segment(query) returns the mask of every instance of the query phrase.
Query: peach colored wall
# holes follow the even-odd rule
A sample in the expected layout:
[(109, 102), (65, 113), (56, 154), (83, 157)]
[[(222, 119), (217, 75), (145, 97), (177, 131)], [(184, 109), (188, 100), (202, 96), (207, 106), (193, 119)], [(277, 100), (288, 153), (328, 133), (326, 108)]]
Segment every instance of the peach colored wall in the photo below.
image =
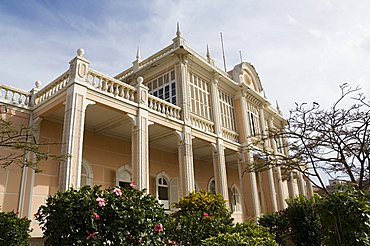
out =
[[(31, 212), (29, 216), (32, 220), (31, 225), (33, 229), (32, 236), (41, 236), (42, 234), (37, 222), (33, 218), (33, 214), (35, 214), (40, 206), (45, 203), (46, 199), (49, 195), (54, 195), (58, 190), (59, 163), (60, 162), (48, 159), (50, 160), (41, 162), (39, 167), (42, 171), (40, 173), (36, 173), (34, 177), (34, 184), (32, 194)], [(60, 155), (61, 146), (60, 143), (61, 143), (62, 125), (60, 124), (45, 120), (42, 120), (40, 126), (40, 134), (39, 141), (46, 143), (52, 143), (47, 145), (43, 146), (42, 150), (46, 151), (52, 154)]]
[[(5, 168), (0, 168), (0, 211), (13, 211), (17, 212), (18, 206), (20, 189), (21, 181), (22, 169), (18, 166), (14, 164)], [(5, 112), (0, 115), (2, 119), (12, 122), (13, 126), (17, 127), (24, 126), (28, 126), (29, 122), (29, 113), (17, 110), (10, 107), (0, 106), (1, 112)], [(6, 156), (7, 154), (14, 153), (14, 151), (9, 149), (4, 148), (0, 148), (0, 156)]]
[(110, 137), (95, 134), (92, 132), (85, 130), (84, 136), (83, 151), (83, 159), (87, 161), (91, 166), (93, 170), (93, 185), (100, 185), (104, 188), (112, 187), (116, 185), (116, 172), (121, 166), (126, 165), (131, 165), (131, 143), (126, 141), (121, 140)]

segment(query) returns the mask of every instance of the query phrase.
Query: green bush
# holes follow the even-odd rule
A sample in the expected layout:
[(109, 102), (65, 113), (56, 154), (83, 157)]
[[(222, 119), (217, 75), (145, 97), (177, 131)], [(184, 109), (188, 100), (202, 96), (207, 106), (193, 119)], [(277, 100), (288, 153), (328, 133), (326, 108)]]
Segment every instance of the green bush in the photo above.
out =
[(321, 245), (321, 227), (319, 215), (314, 209), (314, 205), (318, 198), (308, 198), (301, 196), (288, 200), (288, 208), (282, 211), (263, 216), (259, 219), (259, 223), (263, 226), (269, 228), (270, 232), (276, 235), (276, 241), (281, 245), (291, 245), (291, 242), (298, 246), (314, 246)]
[(207, 246), (240, 246), (244, 245), (249, 246), (276, 246), (278, 245), (274, 239), (273, 235), (269, 233), (268, 229), (257, 224), (251, 221), (248, 221), (237, 225), (231, 229), (229, 233), (222, 233), (215, 237), (213, 237), (203, 240), (202, 245)]
[(276, 242), (280, 245), (286, 245), (286, 243), (289, 239), (289, 234), (290, 230), (289, 225), (289, 221), (286, 213), (286, 209), (281, 211), (275, 212), (270, 214), (261, 216), (258, 221), (261, 226), (268, 228), (270, 232), (274, 234), (276, 237)]
[(174, 206), (180, 209), (172, 214), (171, 229), (171, 239), (182, 245), (200, 245), (202, 240), (214, 236), (216, 236), (220, 233), (228, 232), (232, 226), (233, 219), (231, 217), (231, 213), (227, 208), (225, 204), (226, 202), (221, 195), (204, 192), (199, 192), (197, 193), (190, 193), (189, 196), (183, 198)]
[(347, 187), (343, 187), (342, 189), (330, 194), (329, 196), (323, 198), (316, 203), (315, 207), (320, 216), (322, 227), (324, 245), (332, 246), (341, 245), (348, 245), (361, 246), (370, 245), (370, 217), (369, 194), (364, 191), (360, 191)]
[(290, 230), (290, 235), (293, 242), (298, 246), (314, 246), (321, 245), (321, 228), (320, 219), (318, 213), (314, 209), (314, 205), (316, 201), (316, 198), (307, 198), (303, 196), (300, 196), (295, 198), (288, 201), (288, 207), (286, 210), (286, 214), (289, 222)]
[(27, 241), (29, 236), (30, 229), (29, 228), (30, 224), (30, 220), (26, 218), (18, 218), (16, 213), (12, 212), (0, 212), (0, 245), (17, 246), (21, 246), (28, 245)]
[(166, 245), (166, 230), (164, 227), (167, 217), (161, 205), (151, 196), (142, 191), (134, 189), (122, 189), (118, 188), (101, 190), (99, 186), (92, 187), (86, 186), (78, 190), (70, 189), (65, 192), (58, 192), (56, 195), (48, 197), (46, 204), (39, 208), (36, 218), (40, 223), (46, 239), (45, 245), (151, 245)]

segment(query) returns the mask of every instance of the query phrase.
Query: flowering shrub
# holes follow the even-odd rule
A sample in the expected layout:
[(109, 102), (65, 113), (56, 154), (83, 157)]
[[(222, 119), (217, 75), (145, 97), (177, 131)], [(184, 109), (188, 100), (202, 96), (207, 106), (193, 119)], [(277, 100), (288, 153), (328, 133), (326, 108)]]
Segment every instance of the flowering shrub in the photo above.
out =
[(190, 195), (181, 199), (175, 206), (180, 209), (173, 214), (170, 229), (171, 233), (170, 238), (181, 245), (201, 245), (202, 240), (212, 236), (216, 236), (220, 233), (227, 232), (232, 226), (232, 221), (231, 214), (225, 205), (225, 201), (221, 195), (217, 195), (205, 192), (199, 192), (197, 193), (190, 193)]
[(145, 191), (141, 191), (134, 189), (124, 189), (116, 188), (103, 190), (98, 186), (91, 187), (85, 186), (79, 190), (71, 189), (65, 192), (58, 192), (56, 195), (48, 197), (46, 205), (41, 206), (35, 216), (40, 223), (46, 239), (45, 245), (167, 245), (165, 224), (167, 217), (162, 207), (151, 195), (145, 194)]
[(215, 237), (213, 237), (203, 240), (202, 245), (207, 246), (213, 246), (217, 245), (228, 246), (244, 245), (249, 246), (262, 246), (260, 245), (269, 246), (276, 246), (278, 245), (274, 239), (274, 235), (270, 234), (268, 229), (257, 224), (251, 221), (249, 221), (239, 224), (234, 227), (227, 233), (222, 233)]
[(16, 213), (12, 212), (0, 212), (0, 245), (19, 246), (28, 245), (27, 241), (29, 236), (30, 229), (29, 228), (30, 224), (30, 220), (26, 218), (18, 218)]

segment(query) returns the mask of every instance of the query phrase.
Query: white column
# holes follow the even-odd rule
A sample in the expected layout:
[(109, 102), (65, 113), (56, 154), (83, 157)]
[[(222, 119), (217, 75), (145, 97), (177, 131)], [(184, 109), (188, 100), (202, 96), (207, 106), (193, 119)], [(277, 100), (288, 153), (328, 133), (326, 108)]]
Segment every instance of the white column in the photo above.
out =
[(296, 190), (294, 186), (295, 186), (294, 177), (293, 171), (291, 171), (289, 175), (289, 177), (287, 181), (288, 183), (289, 198), (293, 198), (297, 196)]
[[(261, 213), (261, 209), (258, 191), (256, 179), (256, 174), (253, 170), (249, 170), (253, 163), (253, 156), (252, 152), (246, 149), (243, 149), (240, 155), (239, 165), (239, 176), (240, 180), (244, 206), (243, 207), (243, 213), (244, 219), (251, 216), (255, 218), (259, 217)], [(249, 142), (249, 136), (251, 136), (249, 125), (249, 121), (247, 105), (246, 96), (245, 92), (241, 91), (241, 93), (235, 98), (240, 100), (241, 116), (241, 120), (242, 124), (239, 129), (240, 134), (242, 136), (240, 140), (241, 144), (248, 146)]]
[(303, 177), (302, 173), (299, 172), (297, 173), (298, 177), (298, 183), (299, 195), (303, 195), (306, 196), (305, 182)]
[[(17, 215), (21, 218), (26, 216), (32, 220), (32, 214), (30, 213), (32, 202), (33, 189), (34, 183), (35, 173), (35, 169), (28, 167), (23, 167), (22, 172), (22, 176), (21, 183), (19, 201), (18, 208), (19, 214)], [(33, 119), (32, 114), (31, 115), (29, 123), (29, 128), (31, 128), (33, 132), (33, 136), (36, 140), (36, 142), (39, 142), (40, 128), (41, 118)], [(35, 155), (29, 152), (26, 155), (27, 161), (32, 161), (35, 159)]]
[(192, 139), (192, 132), (190, 127), (184, 126), (183, 132), (178, 132), (179, 140), (178, 151), (179, 169), (180, 177), (179, 181), (180, 197), (187, 196), (191, 192), (195, 191), (195, 186), (194, 169), (193, 162)]
[(82, 160), (83, 136), (84, 131), (85, 111), (87, 106), (94, 103), (86, 99), (86, 89), (85, 85), (87, 80), (87, 74), (89, 63), (85, 58), (83, 58), (84, 53), (82, 49), (79, 49), (75, 58), (70, 61), (70, 78), (68, 85), (65, 106), (62, 142), (62, 153), (68, 157), (60, 164), (59, 188), (61, 191), (65, 191), (70, 187), (80, 187), (81, 166)]
[(148, 89), (143, 83), (143, 78), (139, 77), (137, 80), (137, 96), (138, 104), (137, 115), (134, 119), (134, 124), (132, 130), (132, 137), (131, 141), (132, 147), (132, 163), (133, 181), (139, 190), (146, 189), (147, 192), (149, 192), (149, 140), (148, 142), (149, 135), (148, 128), (149, 124), (148, 117), (147, 105), (148, 97)]
[(307, 192), (307, 196), (311, 198), (312, 196), (313, 198), (313, 189), (311, 181), (308, 179), (304, 180), (306, 181)]
[[(282, 180), (281, 171), (280, 165), (275, 167), (275, 172), (277, 180), (277, 193), (278, 197), (279, 209), (285, 209), (287, 206), (287, 204), (284, 199), (284, 192)], [(276, 143), (274, 139), (271, 139), (271, 143), (273, 151), (275, 156), (277, 156), (278, 152)], [(274, 127), (273, 123), (273, 119), (269, 119), (268, 122), (269, 128), (271, 131)]]
[[(272, 211), (274, 212), (278, 211), (278, 208), (276, 198), (276, 194), (274, 177), (272, 167), (269, 167), (268, 171), (267, 169), (267, 172), (269, 187), (270, 194), (271, 204)], [(264, 106), (263, 106), (260, 108), (259, 115), (261, 127), (262, 135), (266, 135), (265, 134), (267, 127), (265, 123)], [(265, 140), (264, 144), (264, 148), (268, 148), (268, 144)]]
[(216, 193), (221, 194), (224, 198), (225, 200), (229, 200), (228, 190), (227, 177), (227, 173), (226, 169), (225, 158), (223, 140), (221, 139), (217, 139), (217, 143), (214, 147), (213, 145), (214, 150), (213, 155), (213, 161), (214, 175), (216, 187)]
[(229, 200), (228, 189), (227, 174), (225, 158), (224, 150), (224, 146), (222, 138), (221, 110), (220, 109), (218, 84), (220, 75), (215, 73), (212, 80), (211, 85), (211, 102), (215, 133), (217, 137), (216, 143), (213, 147), (213, 165), (214, 175), (216, 187), (216, 193), (223, 195), (225, 200)]
[[(176, 132), (179, 138), (178, 149), (178, 155), (180, 176), (179, 181), (180, 197), (184, 197), (195, 190), (194, 166), (193, 162), (192, 133), (190, 113), (191, 109), (190, 90), (188, 78), (188, 72), (187, 65), (188, 63), (186, 55), (178, 55), (179, 63), (179, 80), (178, 84), (181, 89), (181, 108), (184, 124), (182, 132)], [(174, 40), (175, 45), (181, 45), (182, 41), (178, 30), (178, 36)]]

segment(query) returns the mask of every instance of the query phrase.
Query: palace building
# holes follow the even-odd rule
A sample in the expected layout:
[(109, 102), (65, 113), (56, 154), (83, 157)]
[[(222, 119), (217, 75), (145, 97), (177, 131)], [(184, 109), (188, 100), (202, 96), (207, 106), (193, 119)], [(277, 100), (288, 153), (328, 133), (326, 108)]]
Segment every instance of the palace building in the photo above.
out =
[[(38, 81), (30, 92), (0, 84), (0, 107), (2, 119), (29, 126), (36, 130), (39, 141), (48, 141), (60, 144), (46, 146), (46, 150), (54, 154), (64, 154), (70, 156), (61, 162), (50, 160), (40, 164), (42, 172), (36, 173), (33, 169), (14, 166), (0, 169), (0, 211), (19, 211), (19, 216), (33, 219), (33, 215), (48, 196), (69, 188), (87, 185), (100, 185), (104, 188), (118, 185), (125, 186), (132, 182), (140, 189), (146, 189), (170, 212), (172, 203), (194, 191), (204, 190), (221, 194), (226, 199), (236, 221), (241, 221), (286, 208), (285, 199), (299, 195), (312, 196), (312, 185), (298, 173), (288, 173), (278, 167), (259, 172), (247, 171), (250, 164), (262, 158), (248, 147), (251, 137), (256, 136), (267, 129), (282, 129), (286, 123), (279, 110), (273, 107), (265, 97), (262, 85), (256, 70), (250, 63), (242, 62), (226, 73), (215, 65), (208, 51), (206, 57), (201, 56), (187, 45), (178, 28), (176, 36), (168, 46), (142, 61), (139, 52), (131, 67), (112, 77), (95, 70), (81, 48), (69, 63), (69, 69), (43, 87)], [(264, 145), (277, 153), (287, 153), (280, 140), (271, 139)], [(37, 222), (33, 220), (33, 237), (43, 236)], [(0, 153), (5, 153), (5, 149), (0, 149)]]

